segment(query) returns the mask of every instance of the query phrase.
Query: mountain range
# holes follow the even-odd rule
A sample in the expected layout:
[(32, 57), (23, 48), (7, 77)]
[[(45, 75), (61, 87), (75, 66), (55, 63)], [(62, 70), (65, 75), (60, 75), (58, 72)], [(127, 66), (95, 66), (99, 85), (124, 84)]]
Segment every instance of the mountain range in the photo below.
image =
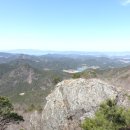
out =
[[(11, 100), (15, 107), (15, 111), (21, 112), (25, 119), (25, 123), (22, 124), (26, 129), (31, 130), (35, 126), (37, 128), (34, 130), (44, 130), (39, 128), (39, 126), (34, 125), (41, 121), (40, 126), (41, 128), (43, 123), (45, 123), (43, 119), (41, 119), (41, 112), (44, 117), (48, 119), (53, 117), (48, 116), (52, 113), (48, 111), (50, 110), (55, 111), (55, 116), (59, 116), (56, 110), (68, 119), (63, 121), (61, 117), (59, 121), (66, 123), (66, 120), (69, 124), (71, 122), (72, 126), (67, 125), (75, 129), (75, 125), (77, 126), (76, 122), (79, 121), (79, 117), (84, 115), (88, 109), (82, 110), (85, 107), (80, 108), (76, 106), (84, 101), (82, 99), (76, 104), (76, 100), (72, 100), (76, 97), (79, 98), (75, 96), (82, 93), (75, 93), (81, 91), (83, 86), (86, 87), (91, 86), (91, 80), (93, 84), (94, 83), (93, 87), (98, 90), (96, 91), (99, 96), (99, 92), (102, 96), (104, 94), (111, 97), (111, 91), (108, 95), (108, 91), (103, 89), (109, 89), (110, 85), (116, 89), (111, 88), (112, 93), (115, 89), (123, 91), (123, 95), (121, 97), (121, 101), (124, 95), (129, 98), (130, 86), (129, 88), (130, 80), (130, 59), (128, 55), (121, 56), (114, 56), (96, 55), (96, 52), (94, 55), (80, 54), (73, 54), (75, 53), (67, 54), (56, 54), (58, 53), (53, 54), (35, 55), (22, 54), (12, 53), (6, 53), (0, 52), (0, 95), (8, 97)], [(61, 109), (59, 106), (60, 100), (69, 115), (62, 113), (64, 109)], [(55, 121), (57, 120), (52, 120), (53, 127), (58, 127), (56, 128), (60, 130)], [(94, 96), (93, 94), (89, 93), (88, 94), (87, 100), (92, 100), (92, 98), (88, 98)], [(21, 129), (21, 126), (18, 126), (18, 128), (12, 127), (8, 130)], [(49, 130), (51, 130), (51, 126), (45, 125)], [(84, 90), (81, 97), (85, 96)], [(96, 87), (102, 87), (101, 91)], [(74, 122), (70, 119), (74, 117)], [(33, 127), (29, 127), (31, 122)], [(69, 90), (71, 87), (75, 90)], [(73, 102), (68, 105), (67, 104), (71, 101)], [(44, 115), (44, 113), (48, 113), (48, 115)], [(51, 98), (47, 95), (52, 95)], [(75, 106), (75, 111), (72, 110)], [(66, 90), (67, 85), (68, 86), (68, 90)], [(77, 114), (79, 111), (80, 115)], [(62, 97), (59, 99), (60, 95)], [(69, 106), (72, 105), (72, 108)], [(90, 108), (94, 106), (92, 105)]]

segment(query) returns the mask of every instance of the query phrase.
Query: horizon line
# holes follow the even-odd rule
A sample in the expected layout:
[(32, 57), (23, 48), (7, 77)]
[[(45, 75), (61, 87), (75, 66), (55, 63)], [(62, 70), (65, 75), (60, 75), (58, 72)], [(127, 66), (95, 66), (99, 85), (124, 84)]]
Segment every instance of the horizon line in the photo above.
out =
[[(114, 51), (108, 51), (110, 50), (105, 51), (107, 50), (103, 51), (93, 50), (94, 51), (85, 50), (87, 51), (83, 50), (51, 50), (37, 49), (8, 49), (6, 50), (0, 50), (0, 52), (6, 52), (17, 51), (36, 51), (49, 52), (85, 52), (92, 53), (90, 52), (104, 53), (130, 53), (130, 49), (128, 52), (128, 50), (124, 51), (116, 51), (118, 50)], [(19, 52), (19, 53), (20, 53), (21, 52)]]

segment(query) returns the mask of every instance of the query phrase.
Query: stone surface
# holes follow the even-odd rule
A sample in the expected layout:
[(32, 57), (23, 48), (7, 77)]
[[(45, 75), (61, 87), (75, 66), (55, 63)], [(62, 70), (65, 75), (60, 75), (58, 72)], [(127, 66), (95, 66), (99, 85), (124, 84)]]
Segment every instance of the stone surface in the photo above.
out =
[[(43, 126), (43, 130), (81, 130), (80, 125), (80, 124), (85, 118), (86, 117), (90, 117), (94, 116), (95, 111), (96, 111), (101, 103), (105, 100), (109, 98), (113, 99), (117, 97), (118, 97), (118, 93), (119, 93), (114, 86), (108, 84), (98, 79), (88, 79), (90, 80), (82, 79), (69, 79), (71, 80), (66, 80), (58, 84), (55, 90), (46, 98), (48, 100), (47, 101), (46, 105), (42, 114)], [(121, 104), (123, 101), (120, 103)]]

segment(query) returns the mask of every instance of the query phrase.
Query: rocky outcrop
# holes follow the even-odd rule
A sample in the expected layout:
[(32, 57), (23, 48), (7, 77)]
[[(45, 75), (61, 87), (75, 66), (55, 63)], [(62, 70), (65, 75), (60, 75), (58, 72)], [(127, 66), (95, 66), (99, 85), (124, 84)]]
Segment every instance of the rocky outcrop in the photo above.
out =
[(104, 82), (98, 79), (88, 79), (90, 80), (82, 79), (73, 79), (69, 80), (66, 80), (58, 84), (55, 90), (47, 97), (47, 101), (46, 105), (42, 114), (43, 126), (42, 130), (81, 130), (80, 125), (80, 124), (86, 117), (90, 117), (94, 116), (95, 111), (96, 111), (101, 103), (105, 100), (109, 98), (113, 99), (117, 97), (117, 102), (119, 102), (119, 105), (128, 105), (127, 101), (125, 100), (123, 95), (118, 91), (117, 91), (115, 87)]
[(104, 101), (109, 98), (118, 100), (117, 101), (118, 105), (126, 107), (130, 107), (129, 96), (125, 93), (121, 92), (121, 90), (117, 90), (114, 86), (110, 85), (107, 83), (98, 79), (87, 79), (89, 80), (83, 79), (69, 79), (71, 80), (67, 80), (63, 81), (57, 85), (55, 90), (46, 98), (47, 102), (42, 113), (39, 113), (36, 111), (32, 113), (26, 113), (20, 114), (24, 116), (25, 122), (24, 122), (18, 126), (17, 125), (11, 126), (7, 129), (10, 130), (20, 129), (33, 130), (81, 130), (80, 125), (83, 120), (87, 117), (91, 117), (94, 116), (95, 111), (98, 109), (100, 104)]

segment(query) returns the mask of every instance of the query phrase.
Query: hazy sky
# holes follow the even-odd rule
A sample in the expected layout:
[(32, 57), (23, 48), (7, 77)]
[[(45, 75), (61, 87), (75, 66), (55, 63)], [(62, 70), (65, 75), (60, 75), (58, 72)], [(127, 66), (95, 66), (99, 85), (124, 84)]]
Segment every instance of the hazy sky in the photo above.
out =
[(0, 0), (0, 50), (21, 49), (29, 49), (52, 50), (60, 50), (67, 51), (71, 50), (86, 51), (130, 51), (130, 0)]

